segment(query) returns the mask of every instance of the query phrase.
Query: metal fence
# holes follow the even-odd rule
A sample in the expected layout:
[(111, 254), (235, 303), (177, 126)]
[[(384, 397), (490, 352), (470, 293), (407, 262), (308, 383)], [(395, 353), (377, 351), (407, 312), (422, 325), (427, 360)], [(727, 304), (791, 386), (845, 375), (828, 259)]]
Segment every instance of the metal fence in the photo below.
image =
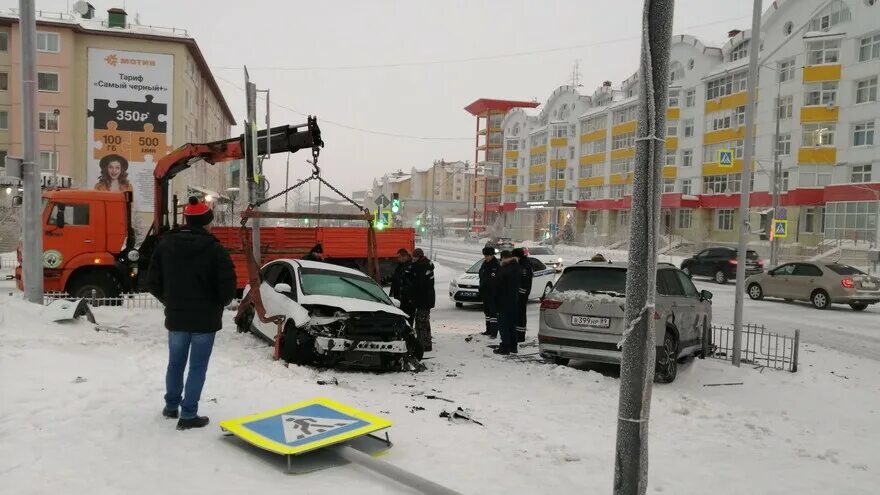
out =
[[(107, 297), (99, 298), (94, 292), (90, 297), (84, 298), (92, 307), (103, 306), (119, 307), (127, 309), (160, 309), (164, 307), (161, 302), (149, 293), (130, 293), (122, 294), (117, 297)], [(69, 300), (76, 299), (65, 293), (56, 293), (44, 293), (44, 304), (47, 305), (58, 300)]]
[[(763, 325), (748, 324), (743, 326), (741, 345), (741, 362), (779, 370), (797, 372), (798, 362), (800, 331), (796, 329), (794, 336), (789, 336), (768, 332)], [(733, 326), (712, 325), (712, 341), (713, 348), (709, 355), (714, 358), (728, 361), (732, 359), (733, 345)]]

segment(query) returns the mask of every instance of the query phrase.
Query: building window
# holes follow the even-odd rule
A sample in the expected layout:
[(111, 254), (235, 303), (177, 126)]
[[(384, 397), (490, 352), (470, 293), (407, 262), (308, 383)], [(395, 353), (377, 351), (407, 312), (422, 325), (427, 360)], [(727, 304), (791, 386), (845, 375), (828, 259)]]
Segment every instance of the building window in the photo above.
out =
[(880, 59), (880, 34), (875, 34), (877, 35), (870, 36), (860, 39), (859, 44), (859, 61), (864, 62), (877, 59)]
[(682, 79), (684, 76), (684, 68), (681, 63), (677, 61), (674, 61), (670, 63), (669, 71), (670, 69), (670, 81), (676, 81)]
[(662, 186), (663, 188), (663, 193), (675, 193), (675, 186), (676, 180), (673, 178), (664, 178)]
[(628, 210), (621, 210), (618, 214), (618, 224), (621, 226), (628, 226), (630, 222), (630, 211)]
[(734, 222), (734, 210), (730, 209), (720, 209), (715, 211), (715, 224), (716, 230), (723, 231), (732, 231)]
[(814, 123), (812, 124), (803, 124), (802, 127), (803, 132), (802, 137), (802, 146), (807, 147), (812, 146), (816, 147), (823, 146), (835, 146), (836, 123)]
[(529, 184), (541, 184), (545, 183), (545, 179), (546, 175), (544, 173), (540, 173), (538, 174), (530, 174), (529, 177)]
[(668, 107), (675, 108), (680, 106), (680, 88), (670, 88), (668, 94)]
[(615, 199), (622, 198), (625, 193), (625, 184), (614, 184), (610, 186), (610, 198)]
[(692, 180), (690, 179), (683, 179), (681, 182), (681, 191), (683, 195), (691, 195), (692, 193)]
[(666, 135), (669, 137), (677, 137), (678, 123), (677, 121), (675, 121), (667, 123), (667, 131)]
[(836, 0), (830, 3), (830, 4), (823, 14), (813, 18), (810, 23), (810, 30), (827, 32), (834, 26), (842, 22), (850, 20), (850, 13), (843, 0)]
[(789, 156), (791, 153), (791, 133), (782, 133), (778, 135), (777, 145), (777, 149), (776, 149), (778, 156)]
[(742, 176), (740, 172), (733, 174), (713, 175), (703, 176), (703, 194), (724, 194), (737, 193), (741, 191)]
[(50, 32), (45, 32), (37, 31), (37, 52), (57, 53), (60, 52), (60, 36), (58, 33)]
[(665, 161), (665, 165), (668, 166), (675, 166), (676, 162), (676, 156), (677, 152), (674, 150), (666, 150)]
[(744, 147), (744, 140), (737, 140), (735, 141), (728, 141), (704, 145), (703, 148), (704, 154), (703, 159), (703, 163), (713, 163), (718, 161), (718, 151), (724, 149), (732, 149), (734, 152), (734, 159), (742, 159)]
[(749, 42), (751, 40), (745, 40), (735, 47), (733, 49), (730, 54), (730, 61), (734, 61), (742, 59), (748, 56)]
[(633, 159), (617, 159), (611, 161), (611, 174), (620, 174), (627, 173), (633, 170)]
[(808, 65), (814, 65), (835, 63), (839, 62), (840, 41), (839, 39), (836, 40), (824, 40), (808, 42)]
[(828, 185), (831, 183), (832, 177), (831, 168), (826, 165), (807, 165), (801, 164), (798, 168), (798, 183), (799, 187), (823, 187)]
[(606, 115), (602, 115), (590, 118), (585, 121), (582, 125), (583, 129), (583, 133), (588, 133), (597, 131), (606, 128)]
[(789, 190), (789, 171), (784, 171), (782, 172), (781, 183), (781, 191), (785, 192)]
[(692, 227), (693, 210), (689, 209), (679, 209), (677, 216), (677, 229), (691, 229)]
[(826, 239), (840, 239), (873, 242), (876, 238), (877, 224), (880, 211), (880, 201), (862, 201), (860, 202), (830, 202), (826, 204), (824, 219), (825, 217), (824, 231)]
[(874, 133), (875, 125), (874, 121), (869, 121), (867, 122), (858, 123), (853, 126), (853, 146), (873, 146), (874, 142)]
[(718, 98), (742, 91), (746, 90), (747, 80), (747, 71), (743, 71), (738, 73), (718, 78), (707, 82), (707, 93), (706, 98), (710, 100)]
[(596, 199), (602, 199), (603, 186), (593, 186), (589, 187), (584, 187), (579, 189), (579, 199), (583, 200)]
[(878, 77), (874, 75), (874, 77), (856, 82), (856, 104), (875, 102), (877, 101), (878, 85)]
[(691, 167), (693, 164), (693, 149), (682, 149), (682, 167)]
[(872, 182), (872, 164), (863, 164), (861, 165), (853, 165), (851, 169), (850, 182), (857, 183), (867, 183)]
[(637, 106), (633, 105), (626, 108), (619, 110), (613, 111), (613, 124), (616, 125), (622, 123), (633, 121), (637, 120), (638, 110)]
[(694, 107), (696, 102), (695, 93), (695, 88), (691, 88), (686, 90), (685, 95), (685, 106), (689, 108)]
[(804, 209), (804, 217), (801, 231), (804, 233), (822, 233), (824, 230), (824, 216), (822, 207), (810, 207)]
[(570, 146), (569, 149), (569, 159), (574, 159), (575, 157), (575, 150), (574, 146)]
[(594, 210), (589, 212), (587, 217), (587, 221), (589, 225), (594, 226), (598, 225), (599, 217), (599, 212)]
[[(3, 110), (5, 111), (0, 111), (0, 130), (8, 130), (8, 118), (9, 116), (8, 111)], [(1, 165), (5, 166), (4, 162), (0, 162), (0, 166)]]
[(59, 74), (55, 73), (38, 72), (38, 91), (49, 92), (59, 92)]
[(632, 132), (617, 135), (612, 138), (612, 150), (623, 149), (633, 147), (635, 142), (635, 134), (636, 133)]
[(0, 52), (7, 52), (8, 50), (8, 43), (9, 37), (8, 39), (9, 33), (6, 31), (0, 31)]
[(57, 152), (47, 151), (39, 151), (39, 160), (40, 166), (42, 171), (56, 171), (58, 163), (58, 156)]
[(794, 79), (795, 75), (795, 59), (791, 58), (780, 62), (779, 61), (777, 70), (778, 74), (778, 81), (781, 83), (789, 81)]
[(505, 149), (508, 151), (516, 151), (520, 148), (518, 146), (519, 144), (519, 140), (517, 139), (507, 139), (505, 145)]
[(39, 130), (44, 131), (53, 131), (57, 132), (59, 129), (59, 115), (57, 115), (52, 111), (44, 112), (40, 111), (39, 114)]
[(694, 119), (686, 119), (683, 124), (684, 126), (684, 137), (686, 138), (693, 137), (694, 133)]
[(568, 129), (567, 125), (558, 125), (553, 127), (552, 138), (564, 138), (568, 137)]
[(814, 83), (806, 85), (805, 88), (804, 105), (836, 105), (837, 98), (838, 82), (822, 82), (820, 83)]
[(9, 81), (8, 72), (0, 72), (0, 91), (8, 91), (9, 87)]
[(538, 153), (530, 155), (529, 160), (530, 158), (530, 165), (532, 166), (536, 165), (545, 164), (547, 160), (546, 157), (546, 152), (542, 153)]

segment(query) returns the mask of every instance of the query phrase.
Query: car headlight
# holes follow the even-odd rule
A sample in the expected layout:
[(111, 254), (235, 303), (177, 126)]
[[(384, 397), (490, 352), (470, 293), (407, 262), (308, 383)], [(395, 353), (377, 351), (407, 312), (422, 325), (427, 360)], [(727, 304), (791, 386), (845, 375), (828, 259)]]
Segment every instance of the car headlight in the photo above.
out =
[(557, 261), (560, 265), (561, 264), (563, 260), (562, 259), (561, 257), (557, 259)]
[(457, 285), (456, 281), (451, 281), (450, 284), (450, 290), (453, 290), (458, 288), (458, 283)]

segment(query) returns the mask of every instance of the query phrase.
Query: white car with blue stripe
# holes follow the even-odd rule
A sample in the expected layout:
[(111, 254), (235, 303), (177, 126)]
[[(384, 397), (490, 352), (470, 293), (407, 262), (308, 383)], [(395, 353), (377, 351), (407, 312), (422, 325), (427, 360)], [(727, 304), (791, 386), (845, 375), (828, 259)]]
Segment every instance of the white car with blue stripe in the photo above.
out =
[[(450, 283), (449, 290), (449, 297), (459, 308), (466, 304), (482, 304), (479, 292), (479, 272), (484, 260), (480, 259), (465, 272)], [(536, 258), (528, 257), (534, 273), (531, 291), (529, 296), (530, 300), (541, 299), (553, 289), (556, 271)]]
[(543, 246), (523, 246), (524, 249), (527, 250), (528, 256), (539, 260), (549, 267), (554, 268), (557, 273), (562, 272), (563, 268), (563, 260), (551, 247)]

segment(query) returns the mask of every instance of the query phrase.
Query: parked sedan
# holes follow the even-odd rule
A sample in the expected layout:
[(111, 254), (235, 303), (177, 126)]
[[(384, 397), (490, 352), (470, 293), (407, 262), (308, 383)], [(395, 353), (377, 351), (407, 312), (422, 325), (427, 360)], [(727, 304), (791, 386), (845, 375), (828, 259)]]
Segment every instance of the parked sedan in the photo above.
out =
[[(479, 271), (483, 263), (482, 258), (449, 284), (449, 298), (454, 302), (457, 308), (461, 308), (465, 304), (482, 304), (479, 292)], [(538, 299), (549, 293), (553, 286), (555, 275), (555, 270), (546, 266), (538, 259), (529, 257), (534, 274), (531, 292), (529, 298), (533, 300)]]
[[(261, 271), (262, 284), (259, 289), (267, 317), (281, 316), (284, 322), (281, 343), (281, 357), (291, 363), (387, 370), (416, 370), (423, 351), (405, 313), (396, 307), (390, 298), (376, 282), (359, 271), (326, 263), (302, 260), (281, 259), (265, 265)], [(243, 304), (236, 322), (240, 332), (251, 332), (272, 344), (278, 331), (277, 323), (265, 323), (256, 317), (255, 309), (248, 295), (252, 289), (249, 284), (244, 290)]]
[(786, 264), (762, 274), (751, 276), (746, 281), (746, 291), (752, 300), (762, 300), (765, 296), (792, 300), (810, 301), (816, 309), (827, 309), (832, 303), (847, 304), (854, 310), (859, 311), (865, 310), (869, 305), (880, 302), (880, 278), (873, 277), (852, 266), (836, 263), (799, 262)]
[[(704, 276), (711, 277), (716, 283), (725, 284), (728, 280), (736, 277), (738, 250), (728, 247), (706, 248), (694, 256), (683, 261), (680, 269), (690, 276)], [(763, 272), (763, 263), (756, 252), (748, 249), (745, 273), (749, 276)]]
[[(620, 364), (621, 352), (618, 346), (625, 328), (625, 300), (627, 267), (625, 263), (580, 262), (565, 268), (554, 289), (542, 302), (538, 333), (539, 351), (542, 357), (553, 360), (558, 364), (566, 364), (570, 358), (583, 359), (591, 362)], [(712, 319), (711, 293), (705, 290), (699, 293), (688, 275), (669, 264), (660, 264), (658, 268), (656, 280), (657, 295), (652, 321), (656, 345), (656, 377), (659, 382), (672, 382), (677, 374), (677, 360), (684, 356), (701, 353), (704, 347), (704, 339), (709, 339)]]

